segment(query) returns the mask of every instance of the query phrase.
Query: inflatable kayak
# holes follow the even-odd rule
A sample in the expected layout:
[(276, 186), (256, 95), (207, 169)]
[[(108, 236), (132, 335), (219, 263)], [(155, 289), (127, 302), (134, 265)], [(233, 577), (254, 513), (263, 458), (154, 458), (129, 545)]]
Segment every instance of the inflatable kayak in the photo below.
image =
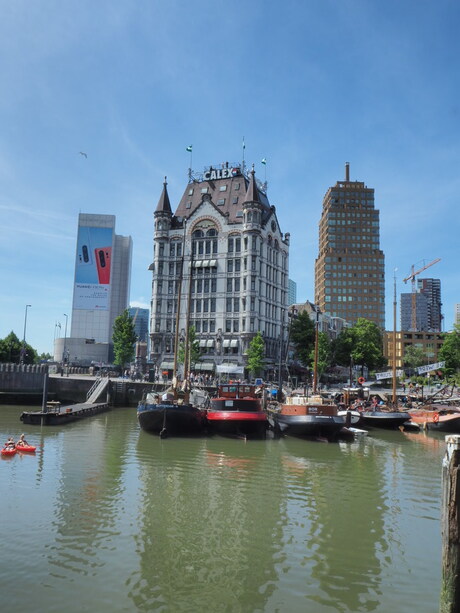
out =
[(16, 454), (16, 448), (2, 448), (1, 451), (1, 455), (4, 456), (11, 456)]
[(35, 446), (27, 445), (17, 445), (16, 449), (17, 451), (26, 452), (34, 452), (36, 451), (36, 447)]

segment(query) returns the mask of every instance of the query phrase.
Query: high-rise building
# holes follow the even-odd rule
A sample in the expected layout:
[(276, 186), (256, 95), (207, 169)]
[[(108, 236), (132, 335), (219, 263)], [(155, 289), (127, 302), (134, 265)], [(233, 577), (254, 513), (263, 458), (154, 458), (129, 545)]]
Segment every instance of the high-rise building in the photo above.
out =
[(79, 214), (73, 295), (73, 303), (70, 333), (67, 338), (67, 317), (64, 338), (56, 339), (54, 352), (56, 361), (84, 364), (88, 364), (92, 361), (107, 362), (111, 360), (111, 345), (113, 324), (116, 317), (128, 307), (130, 282), (132, 243), (131, 237), (126, 237), (115, 234), (115, 215)]
[(459, 325), (460, 323), (460, 303), (456, 303), (455, 306), (454, 319), (454, 323), (455, 325)]
[(418, 279), (416, 283), (416, 292), (401, 294), (401, 330), (413, 330), (414, 325), (413, 318), (413, 308), (415, 305), (415, 331), (425, 331), (440, 332), (442, 327), (442, 322), (441, 283), (439, 279), (427, 278), (429, 279)]
[(417, 291), (426, 296), (428, 304), (428, 330), (438, 332), (442, 332), (442, 318), (441, 285), (440, 279), (428, 278), (421, 278), (416, 280), (417, 287)]
[(408, 331), (413, 329), (412, 316), (414, 299), (415, 300), (416, 320), (416, 325), (415, 330), (420, 331), (427, 331), (430, 329), (429, 324), (429, 301), (427, 295), (420, 293), (402, 293), (400, 296), (400, 316), (401, 330)]
[(290, 279), (288, 279), (288, 305), (292, 305), (296, 303), (297, 301), (297, 286), (296, 282)]
[(135, 333), (136, 333), (138, 341), (147, 343), (149, 339), (149, 316), (150, 314), (149, 309), (133, 307), (130, 307), (128, 310), (129, 315), (133, 320)]
[(265, 187), (256, 180), (254, 169), (248, 173), (239, 165), (225, 165), (207, 167), (202, 175), (190, 173), (189, 182), (175, 212), (171, 209), (166, 180), (154, 217), (154, 258), (150, 268), (153, 273), (150, 334), (151, 340), (151, 359), (162, 372), (172, 370), (173, 366), (177, 309), (179, 309), (178, 334), (181, 341), (185, 337), (187, 316), (194, 327), (201, 351), (201, 360), (190, 366), (196, 371), (243, 373), (249, 344), (258, 331), (265, 340), (266, 373), (275, 367), (278, 361), (281, 334), (287, 315), (289, 234), (281, 233), (275, 207), (269, 203)]
[(335, 186), (328, 189), (323, 200), (323, 208), (319, 226), (319, 247), (318, 256), (315, 262), (315, 301), (323, 312), (327, 312), (334, 317), (340, 317), (353, 324), (361, 317), (373, 321), (384, 330), (385, 323), (385, 287), (384, 254), (380, 249), (379, 228), (379, 212), (374, 206), (374, 189), (369, 188), (362, 182), (350, 180), (348, 162), (345, 167), (345, 180), (337, 182)]

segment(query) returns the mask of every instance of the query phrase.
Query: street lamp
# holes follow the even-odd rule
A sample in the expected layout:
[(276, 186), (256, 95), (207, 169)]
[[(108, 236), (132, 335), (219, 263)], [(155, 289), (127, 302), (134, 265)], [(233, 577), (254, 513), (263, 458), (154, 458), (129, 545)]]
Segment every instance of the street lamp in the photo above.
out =
[(67, 328), (68, 316), (67, 314), (63, 314), (66, 319), (65, 326), (64, 342), (63, 355), (63, 359), (62, 361), (64, 366), (66, 358), (66, 340)]
[(21, 352), (20, 363), (24, 364), (26, 349), (25, 351), (26, 335), (27, 316), (28, 308), (32, 306), (28, 304), (28, 305), (25, 306), (25, 311), (24, 326), (23, 339)]

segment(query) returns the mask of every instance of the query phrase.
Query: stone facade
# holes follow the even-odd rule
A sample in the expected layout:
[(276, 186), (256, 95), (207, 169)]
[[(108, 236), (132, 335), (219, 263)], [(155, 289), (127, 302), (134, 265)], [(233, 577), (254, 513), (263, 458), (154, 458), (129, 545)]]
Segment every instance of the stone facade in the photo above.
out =
[(266, 372), (275, 367), (279, 354), (279, 338), (287, 317), (289, 234), (281, 233), (274, 206), (270, 206), (264, 187), (256, 181), (254, 170), (248, 173), (238, 166), (223, 165), (210, 168), (201, 176), (192, 175), (175, 213), (171, 209), (166, 181), (154, 217), (154, 257), (149, 269), (153, 272), (150, 332), (150, 357), (160, 371), (172, 373), (177, 325), (179, 342), (185, 340), (187, 312), (195, 331), (201, 354), (200, 360), (191, 366), (193, 371), (214, 373), (217, 365), (245, 366), (245, 355), (252, 338), (260, 331), (264, 338), (266, 350)]

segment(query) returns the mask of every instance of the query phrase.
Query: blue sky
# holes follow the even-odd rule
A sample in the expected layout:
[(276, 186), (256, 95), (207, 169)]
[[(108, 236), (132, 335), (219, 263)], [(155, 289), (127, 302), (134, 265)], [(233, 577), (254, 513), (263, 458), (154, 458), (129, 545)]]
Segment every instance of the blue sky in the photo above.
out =
[(453, 1), (338, 0), (234, 1), (73, 1), (43, 0), (39, 3), (0, 0), (0, 120), (0, 287), (0, 339), (13, 330), (22, 338), (25, 307), (28, 303), (27, 341), (40, 351), (52, 351), (56, 322), (71, 312), (78, 212), (116, 214), (116, 233), (132, 236), (134, 242), (131, 299), (133, 305), (148, 305), (150, 299), (153, 215), (166, 174), (173, 209), (186, 187), (189, 156), (184, 147), (193, 143), (193, 168), (200, 172), (205, 165), (240, 161), (243, 135), (246, 143), (245, 157), (263, 180), (265, 169), (260, 162), (265, 156), (270, 202), (275, 205), (282, 232), (291, 232), (290, 277), (297, 282), (298, 301), (314, 299), (314, 265), (323, 195), (329, 186), (344, 178), (344, 163), (349, 160), (351, 178), (374, 188), (381, 221), (381, 246), (386, 256), (386, 327), (392, 329), (393, 275), (397, 267), (397, 293), (410, 290), (401, 280), (416, 266), (441, 258), (425, 275), (441, 278), (446, 330), (452, 327), (455, 302), (460, 302), (458, 283), (460, 164), (460, 86), (459, 4)]

